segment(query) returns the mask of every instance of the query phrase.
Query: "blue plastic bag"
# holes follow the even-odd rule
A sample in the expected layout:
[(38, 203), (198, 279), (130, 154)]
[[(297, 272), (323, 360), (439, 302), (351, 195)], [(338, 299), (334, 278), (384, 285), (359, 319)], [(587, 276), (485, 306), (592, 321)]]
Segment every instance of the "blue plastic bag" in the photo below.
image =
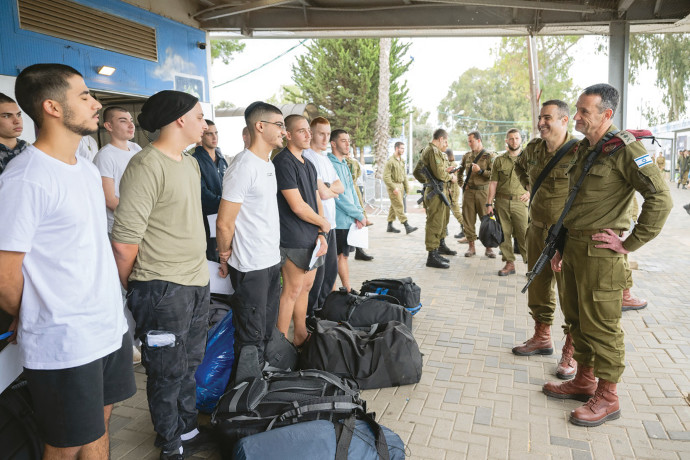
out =
[(196, 395), (196, 406), (201, 412), (212, 413), (218, 401), (223, 394), (229, 381), (230, 376), (234, 361), (234, 335), (235, 329), (232, 321), (233, 317), (231, 309), (220, 321), (209, 330), (205, 354), (202, 362), (197, 369), (195, 376), (197, 386)]

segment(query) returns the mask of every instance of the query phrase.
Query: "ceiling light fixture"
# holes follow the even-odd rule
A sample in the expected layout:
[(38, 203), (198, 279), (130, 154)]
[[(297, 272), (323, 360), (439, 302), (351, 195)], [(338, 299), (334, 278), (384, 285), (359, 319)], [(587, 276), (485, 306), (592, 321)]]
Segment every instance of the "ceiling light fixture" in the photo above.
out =
[(99, 75), (110, 76), (115, 72), (116, 68), (109, 66), (104, 66), (106, 65), (99, 67), (97, 71)]

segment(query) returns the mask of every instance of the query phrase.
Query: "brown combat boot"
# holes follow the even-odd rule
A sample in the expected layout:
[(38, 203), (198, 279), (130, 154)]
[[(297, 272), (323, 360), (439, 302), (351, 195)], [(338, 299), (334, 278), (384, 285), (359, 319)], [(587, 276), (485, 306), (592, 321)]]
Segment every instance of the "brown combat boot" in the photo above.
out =
[(548, 382), (542, 386), (542, 392), (548, 396), (560, 399), (573, 399), (585, 402), (594, 395), (597, 388), (596, 380), (593, 374), (593, 368), (580, 365), (578, 365), (576, 374), (574, 378), (565, 382), (560, 383), (552, 382)]
[(553, 354), (553, 346), (550, 331), (550, 325), (535, 321), (535, 331), (533, 337), (532, 337), (522, 344), (513, 348), (512, 352), (517, 355), (522, 356), (529, 356), (537, 354), (544, 355), (549, 355)]
[(498, 276), (507, 276), (511, 274), (515, 274), (516, 273), (515, 266), (514, 262), (510, 261), (507, 261), (505, 265), (502, 269), (498, 271)]
[(556, 375), (559, 379), (566, 380), (573, 379), (577, 371), (577, 362), (573, 358), (574, 349), (571, 336), (570, 334), (566, 334), (566, 340), (562, 350), (562, 354), (561, 359), (557, 368)]
[(496, 254), (494, 253), (492, 248), (486, 248), (485, 251), (485, 256), (492, 259), (496, 258)]
[(468, 249), (465, 253), (464, 256), (467, 257), (472, 257), (476, 255), (475, 244), (475, 243), (476, 242), (472, 241), (468, 243)]
[(577, 426), (593, 427), (598, 426), (609, 420), (614, 420), (620, 418), (620, 410), (619, 401), (617, 393), (617, 384), (599, 378), (599, 380), (594, 396), (588, 400), (586, 404), (572, 411), (569, 418), (570, 422)]
[(622, 311), (626, 311), (643, 309), (647, 306), (648, 302), (646, 300), (637, 298), (632, 295), (629, 289), (623, 290), (622, 305)]

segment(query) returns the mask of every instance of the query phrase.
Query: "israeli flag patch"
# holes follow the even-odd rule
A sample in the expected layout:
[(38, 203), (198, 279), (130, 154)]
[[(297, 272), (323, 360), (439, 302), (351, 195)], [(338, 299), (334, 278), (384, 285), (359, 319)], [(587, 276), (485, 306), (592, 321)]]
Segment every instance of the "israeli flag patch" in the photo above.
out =
[(649, 164), (653, 163), (653, 162), (649, 153), (646, 154), (641, 156), (634, 159), (634, 160), (637, 165), (639, 169), (640, 168)]

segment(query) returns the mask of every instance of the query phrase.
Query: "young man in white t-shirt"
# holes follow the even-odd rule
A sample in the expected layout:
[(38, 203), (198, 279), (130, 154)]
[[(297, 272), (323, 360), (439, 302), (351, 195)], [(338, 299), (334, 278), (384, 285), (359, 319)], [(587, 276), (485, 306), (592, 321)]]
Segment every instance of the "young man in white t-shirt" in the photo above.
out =
[(277, 185), (274, 165), (270, 158), (271, 150), (281, 147), (285, 129), (282, 113), (277, 107), (263, 102), (255, 102), (245, 109), (245, 117), (251, 138), (249, 147), (236, 155), (224, 177), (222, 197), (217, 220), (217, 242), (221, 265), (219, 274), (225, 278), (229, 273), (235, 292), (231, 299), (235, 332), (234, 350), (236, 367), (243, 347), (255, 346), (258, 353), (258, 370), (262, 369), (265, 363), (264, 354), (266, 345), (270, 339), (277, 321), (280, 291), (280, 229), (279, 214), (276, 197)]
[(338, 261), (335, 237), (336, 219), (336, 211), (335, 198), (344, 191), (344, 186), (340, 180), (331, 162), (326, 156), (331, 130), (329, 121), (323, 117), (316, 117), (311, 122), (312, 137), (310, 143), (310, 148), (303, 151), (303, 157), (312, 162), (316, 168), (318, 192), (323, 204), (324, 216), (328, 221), (331, 227), (326, 238), (328, 246), (324, 264), (318, 267), (314, 282), (309, 294), (307, 315), (312, 316), (315, 310), (322, 307), (327, 295), (334, 290), (335, 284), (338, 274)]
[(39, 128), (38, 140), (10, 163), (0, 178), (0, 202), (13, 204), (0, 207), (0, 302), (0, 308), (19, 318), (17, 338), (41, 438), (46, 444), (43, 458), (109, 458), (108, 423), (113, 404), (131, 397), (136, 391), (132, 367), (132, 345), (127, 331), (114, 257), (107, 237), (104, 201), (97, 167), (76, 154), (81, 137), (97, 131), (100, 105), (90, 94), (81, 75), (73, 68), (60, 64), (37, 64), (26, 68), (16, 77), (15, 92), (18, 103)]
[(110, 135), (111, 141), (99, 150), (95, 157), (94, 162), (101, 173), (102, 185), (105, 196), (108, 222), (108, 233), (112, 232), (113, 214), (119, 202), (120, 193), (119, 188), (122, 176), (130, 160), (142, 148), (137, 144), (131, 141), (135, 134), (135, 127), (132, 115), (124, 108), (117, 106), (110, 106), (103, 111), (103, 126)]

